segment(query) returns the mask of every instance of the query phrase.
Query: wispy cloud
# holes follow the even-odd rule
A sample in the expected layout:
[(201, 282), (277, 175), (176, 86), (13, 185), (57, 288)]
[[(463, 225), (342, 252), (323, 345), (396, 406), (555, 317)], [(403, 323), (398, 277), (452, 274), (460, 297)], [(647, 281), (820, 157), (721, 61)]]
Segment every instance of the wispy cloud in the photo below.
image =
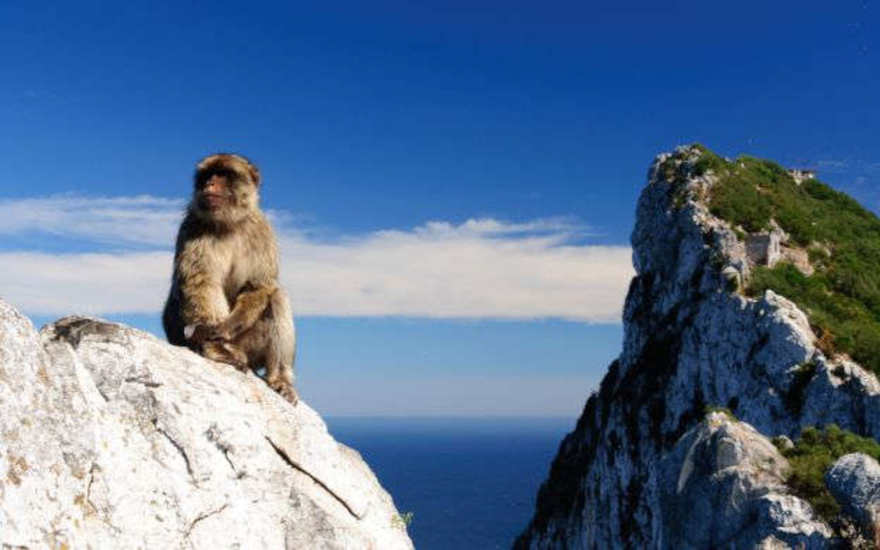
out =
[[(290, 291), (297, 315), (354, 316), (403, 316), (449, 318), (496, 318), (521, 319), (555, 317), (592, 322), (618, 322), (626, 288), (633, 273), (629, 247), (580, 245), (586, 230), (567, 218), (511, 223), (488, 218), (471, 220), (458, 224), (436, 221), (408, 230), (385, 230), (326, 241), (281, 222), (278, 231), (283, 261), (281, 278)], [(50, 315), (80, 312), (93, 314), (158, 312), (166, 294), (171, 272), (171, 246), (184, 202), (147, 196), (103, 198), (57, 196), (45, 198), (0, 201), (0, 235), (54, 234), (72, 236), (95, 245), (95, 252), (83, 254), (53, 254), (31, 250), (0, 253), (0, 291), (3, 297), (33, 314)], [(283, 212), (275, 220), (287, 220)], [(156, 250), (141, 251), (144, 245)]]
[(0, 253), (0, 297), (34, 315), (64, 315), (74, 313), (98, 315), (112, 313), (150, 313), (160, 311), (170, 278), (172, 254), (168, 252), (126, 253), (51, 254), (22, 252), (24, 253)]
[(53, 195), (47, 197), (0, 200), (0, 234), (12, 235), (21, 234), (36, 234), (55, 235), (82, 239), (86, 241), (119, 245), (140, 244), (158, 246), (166, 246), (174, 240), (175, 228), (181, 219), (184, 201), (143, 195), (125, 197), (91, 198), (74, 195)]
[(576, 246), (564, 244), (568, 228), (540, 235), (497, 236), (502, 230), (496, 226), (490, 232), (474, 231), (474, 226), (484, 223), (494, 225), (500, 222), (484, 221), (456, 226), (434, 223), (408, 231), (384, 231), (336, 243), (315, 243), (295, 237), (282, 238), (282, 250), (286, 259), (282, 276), (295, 296), (295, 303), (302, 312), (329, 315), (404, 315), (426, 317), (477, 317), (522, 318), (557, 317), (602, 322), (618, 321), (625, 291), (632, 274), (630, 249), (626, 247)]

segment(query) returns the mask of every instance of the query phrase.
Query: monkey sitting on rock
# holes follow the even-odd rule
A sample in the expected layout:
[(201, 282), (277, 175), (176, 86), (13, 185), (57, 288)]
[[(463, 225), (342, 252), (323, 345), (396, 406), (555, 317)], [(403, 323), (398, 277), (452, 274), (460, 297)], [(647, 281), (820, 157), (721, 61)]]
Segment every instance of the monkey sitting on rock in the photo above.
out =
[(188, 347), (210, 359), (230, 364), (243, 371), (264, 367), (266, 383), (292, 404), (296, 404), (298, 398), (293, 386), (293, 366), (295, 354), (295, 332), (288, 296), (278, 281), (278, 255), (276, 239), (270, 225), (258, 205), (261, 180), (258, 168), (243, 156), (232, 154), (214, 154), (197, 163), (193, 195), (177, 236), (172, 283), (163, 314), (163, 325), (169, 343)]

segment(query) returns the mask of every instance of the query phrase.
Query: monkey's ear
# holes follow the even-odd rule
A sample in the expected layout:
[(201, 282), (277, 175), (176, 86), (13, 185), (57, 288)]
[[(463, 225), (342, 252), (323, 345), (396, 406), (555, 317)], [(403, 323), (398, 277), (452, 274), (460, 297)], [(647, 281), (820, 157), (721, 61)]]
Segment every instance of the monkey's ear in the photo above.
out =
[(255, 187), (259, 187), (261, 184), (261, 178), (259, 170), (256, 166), (251, 163), (248, 163), (248, 169), (251, 179), (254, 183)]

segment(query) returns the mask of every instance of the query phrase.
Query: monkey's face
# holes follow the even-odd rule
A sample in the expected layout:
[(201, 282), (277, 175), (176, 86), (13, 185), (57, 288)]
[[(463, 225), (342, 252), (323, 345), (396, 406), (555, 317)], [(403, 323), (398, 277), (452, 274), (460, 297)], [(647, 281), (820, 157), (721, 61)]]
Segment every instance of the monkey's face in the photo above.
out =
[(255, 166), (239, 155), (220, 154), (208, 157), (199, 163), (195, 176), (195, 186), (191, 208), (195, 214), (204, 219), (223, 224), (235, 223), (257, 209), (258, 197), (259, 173)]
[(230, 207), (233, 202), (234, 197), (231, 186), (231, 180), (235, 179), (223, 173), (214, 173), (205, 176), (198, 185), (196, 191), (196, 198), (199, 208), (205, 211), (215, 212)]

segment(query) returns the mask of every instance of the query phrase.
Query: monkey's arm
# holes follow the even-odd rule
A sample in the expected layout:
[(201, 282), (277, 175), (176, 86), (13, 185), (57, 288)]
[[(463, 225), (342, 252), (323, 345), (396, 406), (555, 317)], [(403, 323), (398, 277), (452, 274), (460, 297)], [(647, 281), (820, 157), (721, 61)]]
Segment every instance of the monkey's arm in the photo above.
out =
[(213, 326), (225, 319), (229, 312), (229, 306), (222, 286), (222, 282), (217, 275), (223, 271), (219, 267), (211, 263), (211, 254), (207, 253), (198, 242), (189, 244), (180, 251), (176, 260), (176, 283), (179, 287), (181, 299), (181, 316), (184, 326), (191, 326), (204, 325)]
[(242, 252), (238, 262), (245, 268), (248, 275), (246, 281), (235, 297), (229, 315), (216, 328), (216, 335), (222, 339), (233, 340), (250, 329), (270, 307), (273, 295), (279, 291), (278, 278), (278, 254), (276, 241), (269, 222), (260, 214), (256, 219), (256, 223), (249, 224), (243, 228), (249, 248)]
[(229, 316), (216, 327), (216, 332), (219, 337), (229, 340), (234, 339), (238, 336), (252, 327), (263, 314), (269, 305), (272, 296), (277, 290), (277, 285), (271, 284), (239, 292)]

